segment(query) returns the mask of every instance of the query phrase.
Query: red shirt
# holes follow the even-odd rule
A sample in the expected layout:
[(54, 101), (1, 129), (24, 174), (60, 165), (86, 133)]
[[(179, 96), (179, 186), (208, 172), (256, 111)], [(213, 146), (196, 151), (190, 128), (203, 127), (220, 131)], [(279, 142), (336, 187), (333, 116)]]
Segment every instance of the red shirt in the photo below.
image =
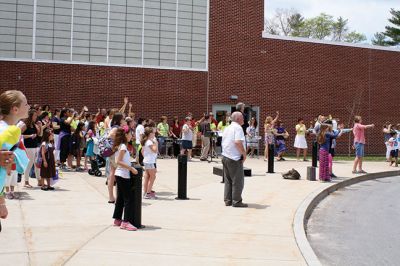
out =
[(96, 117), (96, 123), (98, 124), (103, 121), (104, 121), (105, 118), (104, 115), (100, 114)]
[(173, 123), (170, 126), (171, 130), (172, 128), (172, 133), (177, 137), (179, 138), (180, 136), (181, 128), (180, 124), (176, 125), (177, 124)]

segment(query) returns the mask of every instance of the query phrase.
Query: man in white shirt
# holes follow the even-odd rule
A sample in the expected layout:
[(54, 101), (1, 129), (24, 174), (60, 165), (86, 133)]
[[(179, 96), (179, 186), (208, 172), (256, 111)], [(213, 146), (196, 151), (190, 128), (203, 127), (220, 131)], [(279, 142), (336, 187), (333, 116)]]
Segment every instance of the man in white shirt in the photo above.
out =
[(222, 140), (222, 156), (223, 154), (222, 162), (224, 170), (224, 200), (226, 206), (241, 207), (248, 207), (248, 205), (242, 202), (242, 199), (241, 195), (244, 187), (244, 175), (243, 164), (246, 159), (245, 138), (242, 127), (244, 120), (242, 113), (237, 111), (231, 115), (232, 122), (229, 126), (225, 128)]

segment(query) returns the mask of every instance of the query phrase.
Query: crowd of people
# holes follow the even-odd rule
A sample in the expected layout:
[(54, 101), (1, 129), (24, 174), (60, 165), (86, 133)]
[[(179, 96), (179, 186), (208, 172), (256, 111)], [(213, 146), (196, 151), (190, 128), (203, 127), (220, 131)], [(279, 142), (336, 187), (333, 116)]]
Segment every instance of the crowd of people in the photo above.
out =
[[(80, 111), (66, 106), (52, 110), (49, 105), (28, 105), (26, 98), (20, 91), (6, 91), (0, 95), (1, 112), (0, 133), (14, 127), (21, 131), (21, 141), (12, 141), (4, 146), (0, 159), (1, 170), (6, 171), (4, 178), (0, 178), (1, 184), (0, 208), (5, 205), (4, 198), (16, 199), (15, 187), (19, 179), (23, 178), (23, 183), (26, 188), (32, 188), (35, 184), (31, 184), (31, 177), (35, 177), (38, 185), (43, 191), (54, 190), (53, 181), (57, 179), (58, 171), (88, 171), (95, 164), (100, 164), (100, 160), (105, 160), (107, 183), (109, 195), (109, 203), (115, 204), (114, 224), (126, 230), (136, 230), (131, 221), (132, 196), (128, 188), (132, 186), (129, 175), (138, 173), (130, 162), (135, 161), (144, 168), (143, 197), (147, 199), (157, 199), (156, 193), (153, 188), (157, 172), (157, 159), (167, 156), (175, 157), (181, 154), (186, 154), (189, 161), (193, 160), (193, 149), (198, 146), (198, 140), (201, 140), (200, 161), (205, 161), (215, 153), (215, 146), (221, 147), (224, 165), (230, 165), (233, 174), (242, 169), (236, 162), (245, 160), (246, 156), (253, 156), (256, 150), (260, 149), (260, 137), (257, 118), (244, 113), (244, 103), (238, 103), (234, 114), (226, 113), (217, 121), (213, 113), (206, 113), (196, 120), (192, 113), (187, 113), (181, 121), (177, 115), (173, 117), (172, 122), (168, 124), (168, 117), (162, 116), (158, 124), (153, 119), (137, 118), (132, 111), (132, 103), (124, 97), (121, 109), (99, 109), (92, 113), (85, 105)], [(338, 120), (328, 116), (319, 115), (315, 123), (307, 128), (303, 118), (299, 118), (295, 130), (294, 146), (297, 160), (307, 161), (307, 135), (319, 145), (320, 181), (329, 181), (335, 176), (332, 170), (332, 160), (335, 155), (336, 141), (341, 135), (352, 131), (354, 135), (354, 147), (356, 155), (354, 162), (353, 174), (365, 173), (362, 167), (362, 159), (364, 155), (365, 135), (364, 130), (375, 125), (363, 125), (361, 117), (355, 116), (353, 128), (345, 128)], [(280, 113), (276, 112), (275, 117), (267, 116), (264, 123), (264, 159), (268, 160), (268, 156), (275, 156), (277, 161), (284, 161), (289, 134), (280, 118)], [(388, 152), (386, 158), (397, 166), (398, 151), (400, 140), (400, 133), (389, 122), (383, 129)], [(243, 207), (240, 197), (225, 194), (225, 204)], [(239, 141), (243, 148), (233, 148), (227, 144), (227, 139)], [(243, 134), (238, 135), (240, 141), (235, 139), (239, 126)], [(275, 154), (269, 154), (271, 144)], [(23, 151), (24, 156), (16, 156), (19, 151)], [(232, 175), (229, 184), (235, 183)], [(1, 217), (5, 216), (3, 207)], [(228, 186), (227, 191), (233, 190)], [(116, 183), (117, 194), (114, 187)]]

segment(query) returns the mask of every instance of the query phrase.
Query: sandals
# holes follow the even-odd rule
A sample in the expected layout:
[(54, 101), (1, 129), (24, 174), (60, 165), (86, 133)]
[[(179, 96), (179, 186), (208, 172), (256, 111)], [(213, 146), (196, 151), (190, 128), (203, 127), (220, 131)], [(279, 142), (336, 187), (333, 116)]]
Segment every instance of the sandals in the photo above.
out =
[(24, 187), (27, 188), (33, 188), (33, 186), (28, 183), (29, 184), (25, 184)]
[(363, 170), (358, 170), (360, 171), (352, 171), (352, 174), (367, 174), (367, 172)]

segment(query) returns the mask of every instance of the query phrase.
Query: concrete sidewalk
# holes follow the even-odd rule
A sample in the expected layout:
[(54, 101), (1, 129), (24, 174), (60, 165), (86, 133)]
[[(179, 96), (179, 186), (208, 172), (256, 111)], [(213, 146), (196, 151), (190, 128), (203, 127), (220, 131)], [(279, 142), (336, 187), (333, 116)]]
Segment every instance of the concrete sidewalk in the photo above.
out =
[[(113, 205), (107, 203), (107, 191), (104, 178), (91, 176), (85, 173), (64, 173), (62, 178), (56, 185), (56, 191), (42, 191), (38, 188), (32, 189), (18, 188), (22, 196), (21, 200), (8, 200), (9, 218), (2, 220), (3, 231), (0, 235), (1, 242), (0, 259), (3, 263), (18, 265), (137, 265), (148, 263), (159, 265), (302, 265), (306, 264), (297, 246), (293, 232), (293, 218), (298, 207), (307, 196), (314, 191), (330, 185), (330, 183), (312, 182), (305, 180), (307, 167), (312, 162), (298, 162), (291, 160), (275, 163), (275, 174), (266, 174), (267, 163), (260, 159), (247, 159), (245, 166), (252, 168), (253, 177), (246, 177), (243, 201), (249, 204), (249, 208), (239, 208), (225, 207), (223, 200), (223, 185), (220, 177), (212, 174), (212, 167), (221, 164), (201, 162), (197, 159), (188, 163), (188, 201), (175, 201), (177, 189), (177, 160), (167, 159), (158, 160), (157, 165), (159, 170), (155, 185), (158, 200), (143, 200), (142, 222), (147, 228), (134, 232), (129, 232), (112, 226)], [(334, 172), (339, 176), (338, 180), (356, 176), (351, 174), (352, 162), (334, 162)], [(366, 162), (364, 169), (370, 173), (395, 170), (383, 162)], [(302, 181), (282, 180), (281, 173), (296, 168), (302, 176)]]

